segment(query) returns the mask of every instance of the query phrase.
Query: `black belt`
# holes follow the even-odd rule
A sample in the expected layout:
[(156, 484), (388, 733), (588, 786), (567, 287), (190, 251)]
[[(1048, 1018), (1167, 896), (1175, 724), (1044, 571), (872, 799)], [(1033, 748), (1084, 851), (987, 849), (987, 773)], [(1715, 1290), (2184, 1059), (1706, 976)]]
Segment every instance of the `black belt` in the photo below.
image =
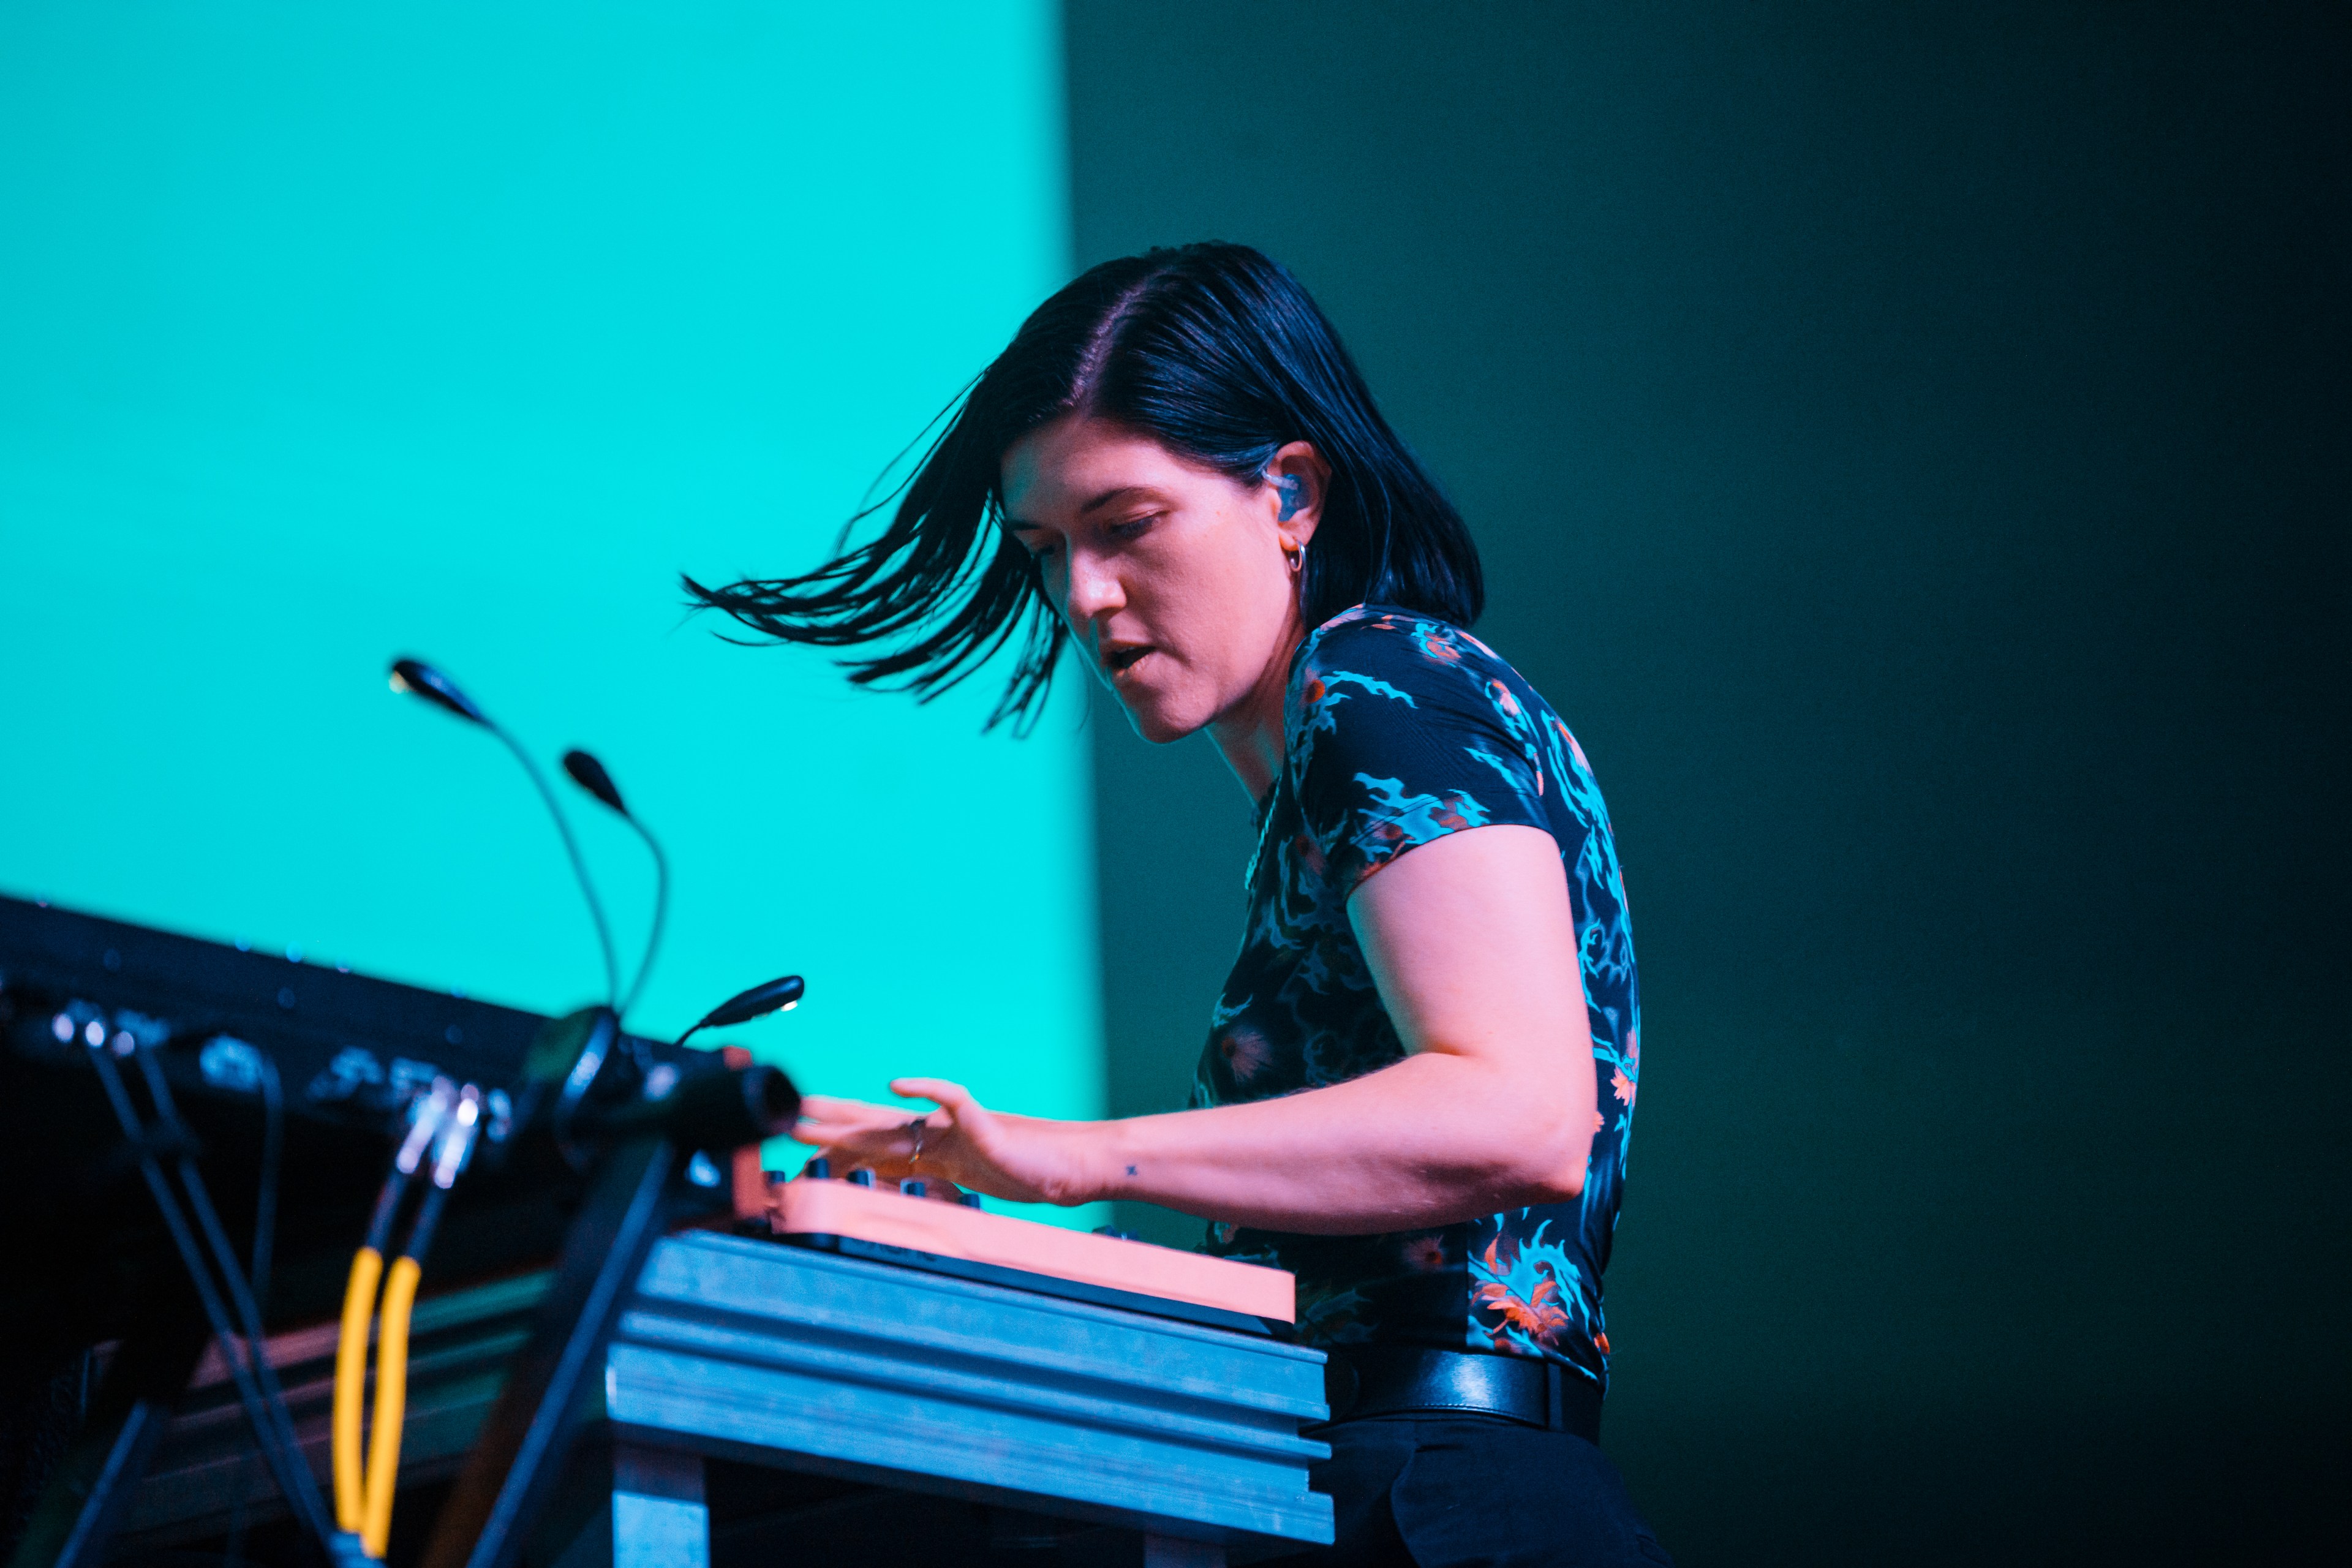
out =
[(1326, 1394), (1333, 1422), (1391, 1414), (1454, 1412), (1492, 1415), (1598, 1442), (1602, 1394), (1592, 1379), (1577, 1371), (1532, 1358), (1389, 1345), (1348, 1345), (1331, 1348), (1326, 1366)]

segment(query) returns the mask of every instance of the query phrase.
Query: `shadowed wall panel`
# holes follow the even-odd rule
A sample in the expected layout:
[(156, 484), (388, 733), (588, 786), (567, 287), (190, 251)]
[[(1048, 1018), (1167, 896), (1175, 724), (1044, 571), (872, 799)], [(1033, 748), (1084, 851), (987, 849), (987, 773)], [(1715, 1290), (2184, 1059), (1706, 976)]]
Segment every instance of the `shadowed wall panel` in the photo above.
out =
[[(1618, 1356), (1608, 1447), (1685, 1563), (2261, 1560), (2322, 1530), (2318, 1482), (2344, 1467), (2345, 984), (2347, 321), (2347, 22), (2341, 7), (1888, 7), (1073, 4), (1067, 11), (1078, 262), (1207, 236), (1255, 242), (1292, 264), (1337, 321), (1395, 422), (1460, 501), (1485, 549), (1493, 594), (1482, 631), (1579, 730), (1615, 816), (1644, 973), (1646, 1076), (1609, 1305)], [(1127, 1112), (1181, 1104), (1235, 940), (1248, 805), (1202, 740), (1149, 749), (1096, 699), (1110, 1101)]]

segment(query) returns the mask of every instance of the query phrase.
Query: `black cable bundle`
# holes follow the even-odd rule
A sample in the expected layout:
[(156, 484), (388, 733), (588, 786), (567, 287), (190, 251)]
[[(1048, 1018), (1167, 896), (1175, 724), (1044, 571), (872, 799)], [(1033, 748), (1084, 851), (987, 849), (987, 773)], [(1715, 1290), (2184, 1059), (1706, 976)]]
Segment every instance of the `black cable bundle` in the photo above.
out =
[[(258, 1306), (194, 1161), (194, 1140), (178, 1114), (161, 1068), (142, 1046), (131, 1045), (155, 1110), (155, 1128), (143, 1126), (107, 1043), (90, 1047), (89, 1057), (198, 1297), (272, 1478), (298, 1521), (331, 1558), (331, 1521), (304, 1461), (276, 1372), (268, 1359)], [(158, 1150), (172, 1153), (186, 1199), (185, 1211), (164, 1172)], [(257, 1236), (256, 1275), (268, 1261), (266, 1243)], [(223, 1294), (235, 1308), (234, 1323)]]

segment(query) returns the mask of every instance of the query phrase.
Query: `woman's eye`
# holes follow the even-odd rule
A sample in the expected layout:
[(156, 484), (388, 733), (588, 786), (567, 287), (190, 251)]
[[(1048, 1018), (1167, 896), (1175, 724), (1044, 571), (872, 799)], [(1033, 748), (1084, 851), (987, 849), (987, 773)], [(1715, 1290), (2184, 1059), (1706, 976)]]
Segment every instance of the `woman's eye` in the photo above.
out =
[(1157, 519), (1157, 513), (1108, 524), (1106, 529), (1107, 534), (1114, 540), (1123, 541), (1132, 539), (1147, 530)]

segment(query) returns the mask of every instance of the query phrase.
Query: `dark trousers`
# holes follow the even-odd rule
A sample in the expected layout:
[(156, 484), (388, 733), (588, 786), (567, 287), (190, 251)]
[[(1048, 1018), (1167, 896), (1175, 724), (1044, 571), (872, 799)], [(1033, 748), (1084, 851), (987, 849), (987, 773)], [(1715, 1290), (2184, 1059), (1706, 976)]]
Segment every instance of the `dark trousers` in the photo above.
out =
[(1337, 1423), (1311, 1434), (1332, 1445), (1333, 1458), (1313, 1470), (1313, 1485), (1334, 1498), (1338, 1538), (1332, 1547), (1276, 1560), (1283, 1568), (1671, 1568), (1672, 1560), (1631, 1504), (1617, 1469), (1594, 1445), (1572, 1435), (1546, 1431), (1497, 1417), (1383, 1415)]

